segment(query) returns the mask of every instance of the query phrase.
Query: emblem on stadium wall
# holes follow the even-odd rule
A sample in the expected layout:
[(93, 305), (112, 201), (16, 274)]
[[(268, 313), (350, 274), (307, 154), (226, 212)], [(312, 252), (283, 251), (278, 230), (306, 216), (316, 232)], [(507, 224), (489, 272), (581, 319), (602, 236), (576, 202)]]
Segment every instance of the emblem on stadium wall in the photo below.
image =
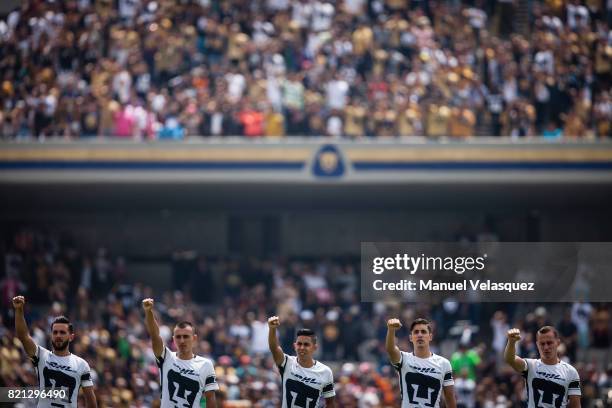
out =
[(333, 145), (323, 145), (316, 154), (313, 166), (313, 175), (316, 177), (341, 177), (345, 171), (345, 165), (343, 160), (337, 147)]

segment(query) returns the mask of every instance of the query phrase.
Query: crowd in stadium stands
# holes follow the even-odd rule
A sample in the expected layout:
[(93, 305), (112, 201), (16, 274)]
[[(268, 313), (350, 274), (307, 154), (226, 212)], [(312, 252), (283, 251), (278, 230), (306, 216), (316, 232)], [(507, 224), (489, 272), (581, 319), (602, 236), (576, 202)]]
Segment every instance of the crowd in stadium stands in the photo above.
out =
[(353, 0), (180, 1), (170, 0), (30, 0), (0, 21), (0, 133), (5, 138), (45, 137), (84, 138), (103, 135), (131, 139), (184, 139), (195, 135), (212, 136), (243, 135), (248, 137), (306, 135), (358, 138), (404, 135), (465, 137), (479, 135), (608, 138), (612, 133), (612, 41), (610, 0), (483, 1)]
[[(604, 407), (605, 394), (612, 390), (611, 321), (609, 304), (578, 303), (567, 305), (564, 316), (552, 316), (558, 305), (539, 306), (510, 304), (466, 304), (448, 301), (440, 305), (415, 304), (396, 309), (383, 303), (359, 303), (357, 265), (349, 261), (257, 259), (241, 260), (182, 257), (174, 260), (175, 289), (159, 295), (141, 283), (129, 284), (126, 262), (101, 250), (90, 258), (67, 241), (32, 229), (19, 230), (6, 246), (5, 270), (0, 285), (3, 322), (0, 326), (0, 386), (36, 385), (34, 371), (14, 334), (10, 303), (13, 295), (24, 293), (28, 300), (27, 315), (33, 337), (38, 344), (47, 345), (49, 340), (49, 322), (58, 314), (67, 314), (75, 323), (77, 335), (71, 351), (86, 359), (91, 367), (100, 407), (154, 407), (159, 394), (158, 369), (144, 325), (140, 302), (144, 298), (157, 295), (156, 307), (161, 317), (161, 336), (170, 341), (173, 324), (181, 319), (195, 322), (199, 340), (196, 352), (214, 359), (224, 407), (278, 407), (280, 379), (268, 351), (266, 317), (275, 313), (281, 317), (280, 342), (286, 352), (291, 353), (296, 327), (311, 327), (318, 332), (320, 348), (318, 357), (333, 366), (339, 407), (397, 407), (400, 393), (396, 374), (386, 359), (384, 344), (387, 316), (398, 316), (406, 323), (418, 316), (430, 316), (435, 323), (435, 351), (449, 358), (454, 370), (456, 392), (462, 407), (497, 408), (518, 406), (524, 394), (522, 378), (501, 362), (501, 354), (510, 324), (521, 328), (524, 334), (519, 353), (523, 356), (536, 356), (537, 351), (533, 342), (535, 331), (544, 324), (555, 323), (564, 339), (561, 354), (578, 369), (582, 381), (583, 407)], [(398, 334), (400, 349), (410, 350), (406, 332), (404, 328)]]

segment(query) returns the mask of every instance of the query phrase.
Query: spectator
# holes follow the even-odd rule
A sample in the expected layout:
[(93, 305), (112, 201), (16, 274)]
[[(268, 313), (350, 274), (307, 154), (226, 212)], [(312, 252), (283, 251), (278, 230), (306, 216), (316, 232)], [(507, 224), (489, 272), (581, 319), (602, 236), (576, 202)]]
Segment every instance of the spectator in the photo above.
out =
[(476, 369), (482, 361), (476, 350), (467, 347), (464, 343), (460, 342), (458, 350), (451, 355), (451, 364), (454, 372), (459, 373), (466, 372), (466, 378), (470, 380), (476, 380)]
[(600, 349), (609, 349), (612, 344), (611, 341), (611, 327), (610, 323), (611, 319), (610, 313), (606, 305), (601, 305), (597, 307), (592, 316), (591, 335), (591, 346)]
[(567, 309), (564, 313), (561, 322), (557, 326), (562, 342), (565, 348), (567, 357), (568, 357), (571, 363), (576, 361), (576, 355), (578, 344), (578, 330), (576, 326), (572, 321), (571, 316), (571, 310)]
[[(566, 118), (545, 134), (552, 137), (610, 136), (610, 28), (603, 8), (598, 3), (533, 1), (529, 40), (514, 27), (516, 0), (499, 0), (495, 2), (414, 2), (407, 8), (404, 1), (347, 1), (337, 6), (334, 2), (273, 0), (260, 7), (247, 7), (235, 0), (217, 6), (205, 1), (170, 6), (166, 3), (129, 1), (67, 3), (30, 2), (9, 14), (1, 24), (0, 91), (3, 102), (0, 112), (0, 126), (4, 138), (86, 137), (95, 135), (142, 139), (160, 138), (181, 139), (202, 135), (227, 136), (338, 135), (351, 137), (413, 135), (473, 137), (477, 128), (487, 134), (519, 137), (542, 135), (550, 121)], [(360, 111), (372, 112), (364, 118)]]
[(457, 408), (475, 408), (475, 396), (476, 384), (475, 380), (469, 377), (467, 367), (457, 371), (455, 369), (453, 365), (453, 370), (459, 374), (455, 380), (455, 389), (457, 397)]
[(578, 345), (585, 348), (589, 346), (590, 341), (589, 337), (590, 329), (590, 322), (593, 309), (590, 303), (582, 302), (577, 302), (572, 305), (571, 311), (571, 315), (572, 321), (576, 326), (578, 331)]

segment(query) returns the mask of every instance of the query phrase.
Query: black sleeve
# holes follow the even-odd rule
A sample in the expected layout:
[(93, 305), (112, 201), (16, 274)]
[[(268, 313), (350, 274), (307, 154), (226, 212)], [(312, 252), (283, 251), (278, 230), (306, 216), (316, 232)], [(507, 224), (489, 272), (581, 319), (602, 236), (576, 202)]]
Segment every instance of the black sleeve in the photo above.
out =
[(165, 360), (167, 349), (165, 346), (164, 348), (161, 356), (157, 357), (156, 355), (156, 362), (159, 368), (161, 369)]
[(41, 347), (37, 345), (35, 354), (33, 356), (29, 356), (30, 359), (35, 368), (37, 368), (40, 360), (39, 355), (40, 355), (40, 351), (39, 347)]
[(288, 359), (288, 358), (286, 354), (284, 355), (284, 359), (282, 363), (282, 364), (277, 366), (279, 370), (281, 377), (283, 376), (284, 372)]
[(392, 365), (399, 373), (401, 370), (403, 359), (403, 353), (402, 355), (400, 351), (400, 361), (396, 364), (392, 364)]

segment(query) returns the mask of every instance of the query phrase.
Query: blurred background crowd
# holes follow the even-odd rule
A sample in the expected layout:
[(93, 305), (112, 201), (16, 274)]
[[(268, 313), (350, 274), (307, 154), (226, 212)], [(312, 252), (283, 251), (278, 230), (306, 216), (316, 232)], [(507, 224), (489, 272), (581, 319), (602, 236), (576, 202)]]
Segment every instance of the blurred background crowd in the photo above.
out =
[(108, 136), (131, 139), (181, 139), (197, 136), (326, 136), (351, 138), (396, 136), (463, 137), (485, 135), (599, 138), (611, 136), (612, 4), (605, 0), (461, 0), (433, 1), (411, 0), (257, 0), (54, 0), (24, 0), (21, 7), (0, 19), (0, 134), (7, 139), (58, 137), (66, 139)]
[[(71, 351), (86, 359), (91, 366), (100, 407), (155, 407), (160, 393), (157, 368), (144, 325), (140, 302), (145, 297), (154, 296), (161, 323), (161, 335), (172, 348), (172, 325), (180, 319), (195, 322), (198, 339), (196, 352), (214, 360), (224, 407), (279, 407), (280, 378), (267, 349), (267, 317), (277, 313), (281, 318), (280, 341), (285, 352), (291, 354), (295, 331), (301, 327), (311, 327), (318, 333), (319, 349), (316, 356), (334, 369), (337, 397), (340, 407), (399, 407), (399, 385), (397, 375), (387, 361), (384, 346), (387, 318), (397, 316), (407, 325), (415, 317), (426, 316), (434, 322), (434, 351), (448, 358), (452, 363), (458, 400), (464, 408), (497, 408), (522, 406), (525, 397), (522, 377), (503, 364), (501, 354), (506, 340), (505, 333), (511, 326), (521, 328), (524, 334), (519, 353), (525, 357), (538, 357), (533, 335), (544, 324), (555, 324), (562, 337), (561, 355), (578, 369), (582, 381), (583, 407), (612, 407), (612, 324), (610, 304), (519, 304), (461, 303), (450, 299), (441, 304), (407, 304), (359, 303), (359, 259), (211, 258), (183, 251), (175, 253), (171, 262), (173, 283), (165, 293), (156, 292), (130, 273), (130, 262), (101, 248), (91, 255), (79, 248), (69, 234), (26, 228), (18, 230), (3, 242), (5, 261), (0, 287), (2, 310), (0, 329), (0, 386), (22, 386), (36, 384), (34, 370), (14, 335), (11, 300), (15, 294), (25, 294), (28, 300), (26, 312), (32, 336), (39, 345), (49, 345), (49, 322), (58, 314), (67, 314), (75, 324), (77, 334)], [(397, 332), (400, 349), (410, 350), (406, 328)]]

